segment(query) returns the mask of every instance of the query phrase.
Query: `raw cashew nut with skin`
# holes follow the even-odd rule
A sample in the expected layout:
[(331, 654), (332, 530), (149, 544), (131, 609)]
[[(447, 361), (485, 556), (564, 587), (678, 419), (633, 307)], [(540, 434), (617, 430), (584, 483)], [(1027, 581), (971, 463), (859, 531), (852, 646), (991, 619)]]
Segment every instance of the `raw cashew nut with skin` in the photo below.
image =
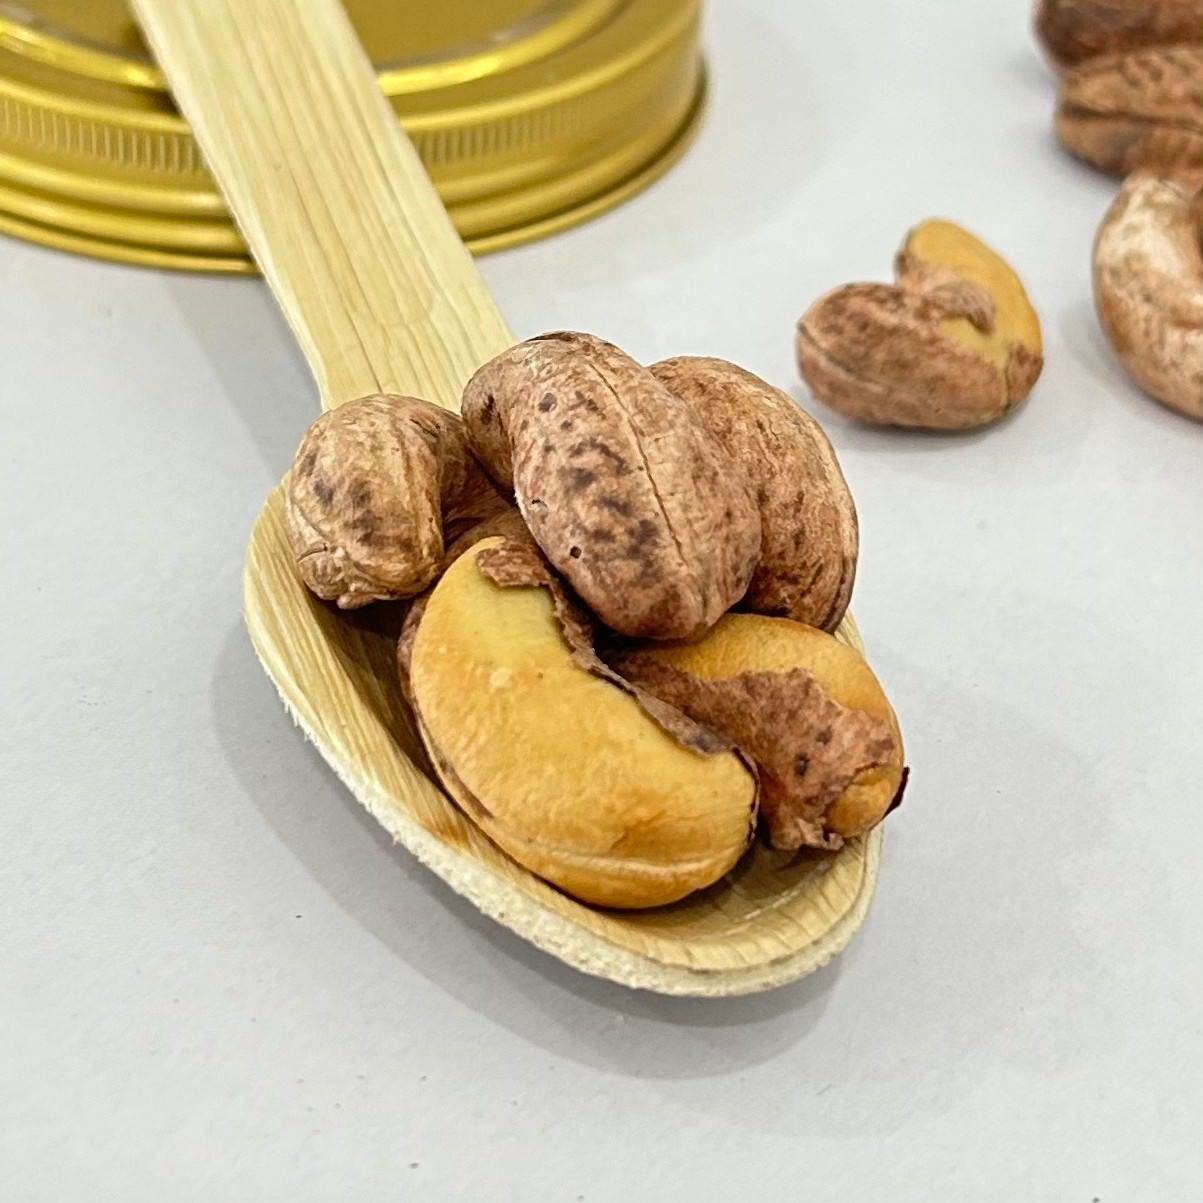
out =
[(1166, 179), (1151, 173), (1138, 173), (1128, 178), (1100, 227), (1094, 247), (1094, 288), (1097, 311), (1106, 336), (1130, 375), (1153, 398), (1189, 417), (1203, 420), (1203, 176), (1203, 172)]
[(761, 791), (761, 809), (770, 843), (777, 849), (838, 848), (846, 838), (867, 832), (899, 804), (906, 779), (901, 738), (892, 709), (873, 674), (858, 652), (825, 632), (785, 619), (748, 614), (728, 614), (703, 639), (683, 644), (659, 644), (616, 650), (609, 659), (623, 677), (684, 711), (689, 717), (730, 740), (758, 767)]
[(1042, 369), (1043, 357), (1040, 323), (1015, 272), (985, 244), (952, 222), (931, 219), (912, 229), (895, 261), (896, 285), (852, 284), (820, 296), (798, 322), (796, 346), (799, 370), (817, 400), (849, 418), (873, 424), (952, 430), (974, 428), (997, 420), (1028, 396)]
[(1062, 79), (1055, 125), (1056, 136), (1066, 150), (1100, 169), (1120, 176), (1141, 168), (1166, 172), (1203, 166), (1203, 45), (1180, 45), (1150, 48), (1091, 59), (1068, 71)]
[(592, 336), (562, 331), (519, 344), (481, 367), (464, 389), (463, 412), (470, 448), (501, 488), (510, 488), (537, 544), (600, 621), (625, 636), (686, 639), (704, 632), (745, 594), (761, 544), (760, 514), (749, 481), (732, 470), (728, 455), (691, 405), (665, 387), (654, 375), (611, 344)]
[(832, 632), (839, 625), (848, 607), (856, 572), (859, 538), (855, 505), (833, 449), (821, 427), (780, 390), (732, 363), (716, 358), (680, 357), (653, 364), (650, 371), (676, 395), (688, 400), (729, 453), (736, 473), (753, 483), (760, 511), (762, 541), (756, 569), (739, 609), (787, 618)]
[(1063, 68), (1103, 54), (1129, 51), (1151, 46), (1203, 41), (1203, 0), (1037, 0), (1035, 20), (1036, 32), (1053, 63)]
[(417, 398), (380, 394), (349, 402), (323, 415), (309, 427), (295, 456), (286, 491), (286, 527), (300, 577), (315, 594), (346, 609), (417, 595), (435, 579), (442, 565), (444, 544), (477, 522), (504, 509), (507, 504), (468, 452), (460, 416)]

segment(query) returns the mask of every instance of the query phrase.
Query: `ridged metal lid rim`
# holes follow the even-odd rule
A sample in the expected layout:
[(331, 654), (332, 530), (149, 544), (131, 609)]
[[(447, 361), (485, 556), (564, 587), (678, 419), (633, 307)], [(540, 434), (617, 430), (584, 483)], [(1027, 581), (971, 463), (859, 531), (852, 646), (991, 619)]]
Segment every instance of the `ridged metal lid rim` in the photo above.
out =
[[(377, 73), (408, 87), (425, 72), (443, 82), (422, 93), (399, 91), (391, 99), (466, 241), (477, 250), (513, 244), (572, 224), (630, 195), (679, 155), (701, 111), (704, 77), (698, 44), (700, 0), (444, 0), (466, 23), (447, 27), (423, 14), (412, 24), (370, 24), (391, 0), (356, 0), (385, 66)], [(121, 0), (26, 0), (35, 13), (103, 41), (114, 28), (111, 54), (20, 27), (0, 0), (0, 217), (23, 236), (39, 233), (41, 242), (88, 242), (95, 253), (131, 257), (134, 247), (176, 260), (220, 259), (217, 270), (239, 270), (242, 245), (185, 122), (175, 113), (144, 108), (154, 101), (123, 86), (133, 78), (141, 92), (154, 92), (158, 71), (126, 54), (129, 24)], [(398, 58), (404, 53), (390, 29), (407, 29), (405, 47), (457, 45), (448, 58), (390, 68), (390, 35)], [(497, 74), (472, 77), (486, 57), (466, 52), (486, 43), (492, 28), (498, 32)], [(492, 26), (492, 3), (509, 13), (510, 25)], [(528, 14), (538, 32), (526, 43), (522, 23)], [(84, 73), (88, 69), (122, 84), (95, 83)], [(71, 26), (71, 3), (90, 15)]]
[[(243, 255), (201, 254), (103, 238), (91, 238), (60, 227), (28, 221), (0, 208), (0, 232), (49, 248), (110, 262), (166, 270), (225, 275), (256, 275), (255, 265)], [(473, 254), (489, 254), (526, 244), (577, 226), (614, 208), (647, 188), (675, 165), (688, 148), (696, 134), (706, 107), (705, 86), (672, 143), (657, 157), (616, 186), (567, 208), (513, 228), (464, 238)]]

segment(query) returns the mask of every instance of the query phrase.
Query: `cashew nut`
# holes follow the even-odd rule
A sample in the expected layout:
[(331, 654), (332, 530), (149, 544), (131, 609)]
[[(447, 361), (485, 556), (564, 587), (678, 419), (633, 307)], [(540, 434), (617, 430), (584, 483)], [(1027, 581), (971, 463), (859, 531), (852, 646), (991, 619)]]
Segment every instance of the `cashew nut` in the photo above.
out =
[(641, 696), (604, 667), (592, 653), (587, 622), (568, 600), (531, 545), (494, 537), (477, 543), (446, 570), (402, 642), (403, 668), (421, 733), (443, 785), (466, 813), (515, 860), (577, 898), (599, 905), (636, 908), (667, 904), (716, 881), (735, 864), (752, 837), (756, 808), (756, 779), (730, 746), (661, 702)]
[(874, 675), (857, 652), (828, 634), (792, 621), (745, 614), (729, 614), (701, 640), (685, 644), (660, 644), (616, 652), (609, 661), (624, 676), (738, 746), (758, 767), (761, 789), (761, 807), (772, 846), (789, 850), (805, 846), (833, 848), (876, 825), (900, 800), (905, 780), (901, 739), (893, 712)]
[(307, 431), (296, 454), (286, 493), (286, 526), (300, 577), (315, 594), (348, 610), (377, 601), (411, 597), (426, 588), (440, 571), (445, 543), (476, 522), (504, 508), (506, 503), (468, 452), (459, 416), (417, 398), (375, 394), (343, 405), (321, 416)]
[(1134, 50), (1148, 46), (1203, 41), (1203, 0), (1038, 0), (1035, 19), (1036, 31), (1053, 62), (1061, 66), (1068, 66), (1102, 54)]
[(1062, 79), (1055, 129), (1060, 143), (1073, 154), (1102, 170), (1121, 175), (1142, 167), (1170, 171), (1203, 165), (1203, 44), (1154, 47), (1087, 60), (1066, 73)]
[(1040, 324), (1018, 276), (1000, 257), (969, 233), (949, 221), (929, 220), (911, 230), (895, 262), (896, 285), (856, 284), (837, 289), (818, 299), (799, 321), (796, 347), (800, 370), (815, 398), (844, 415), (867, 423), (940, 429), (965, 429), (996, 420), (1029, 395), (1043, 364)]
[(756, 569), (740, 607), (761, 614), (787, 617), (832, 631), (846, 613), (854, 583), (858, 551), (858, 527), (855, 506), (832, 446), (819, 425), (782, 392), (744, 369), (718, 358), (680, 357), (653, 364), (650, 370), (674, 394), (687, 400), (726, 449), (736, 473), (753, 484), (759, 505), (762, 540)]
[(664, 638), (691, 637), (704, 631), (744, 594), (752, 575), (761, 542), (760, 517), (750, 482), (731, 468), (728, 456), (693, 407), (659, 382), (653, 374), (604, 340), (583, 334), (557, 333), (526, 341), (490, 361), (475, 374), (464, 392), (463, 411), (470, 448), (500, 486), (513, 489), (519, 509), (545, 555), (604, 624), (625, 635)]
[(1143, 172), (1130, 176), (1104, 219), (1096, 239), (1094, 251), (1094, 288), (1097, 311), (1107, 338), (1131, 376), (1150, 396), (1190, 417), (1203, 420), (1203, 256), (1200, 239), (1203, 228), (1203, 173), (1169, 179)]

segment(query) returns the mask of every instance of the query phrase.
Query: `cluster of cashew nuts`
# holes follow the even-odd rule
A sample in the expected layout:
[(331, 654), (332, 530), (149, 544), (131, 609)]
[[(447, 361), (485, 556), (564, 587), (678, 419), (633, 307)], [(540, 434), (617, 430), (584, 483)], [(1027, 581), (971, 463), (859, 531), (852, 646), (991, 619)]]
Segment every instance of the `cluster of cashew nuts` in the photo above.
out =
[(1203, 0), (1042, 0), (1037, 9), (1037, 30), (1053, 63), (1062, 69), (1056, 124), (1056, 134), (1067, 150), (1096, 167), (1125, 178), (1120, 193), (1101, 224), (1094, 247), (1094, 292), (1100, 321), (1110, 343), (1134, 380), (1155, 399), (1192, 418), (1203, 419), (1203, 8)]
[(899, 800), (905, 779), (901, 738), (890, 704), (858, 651), (835, 637), (853, 588), (858, 552), (856, 509), (832, 448), (819, 426), (780, 391), (725, 360), (683, 357), (643, 366), (601, 338), (561, 331), (523, 342), (483, 365), (465, 387), (461, 416), (412, 397), (371, 396), (334, 409), (309, 428), (290, 473), (285, 516), (299, 576), (315, 594), (344, 608), (411, 599), (397, 650), (400, 678), (432, 765), (450, 798), (514, 861), (581, 900), (607, 906), (646, 907), (668, 903), (715, 882), (741, 858), (758, 828), (777, 850), (830, 849), (878, 824)]

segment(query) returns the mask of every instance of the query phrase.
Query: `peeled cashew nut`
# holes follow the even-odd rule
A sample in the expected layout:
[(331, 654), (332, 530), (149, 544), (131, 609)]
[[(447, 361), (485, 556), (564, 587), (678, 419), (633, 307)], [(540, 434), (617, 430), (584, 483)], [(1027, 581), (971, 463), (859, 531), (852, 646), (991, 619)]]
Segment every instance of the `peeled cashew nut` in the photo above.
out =
[(642, 695), (603, 665), (593, 652), (589, 624), (522, 534), (479, 541), (450, 565), (418, 612), (411, 612), (399, 649), (401, 669), (429, 755), (447, 792), (485, 833), (516, 861), (580, 900), (603, 906), (636, 908), (665, 905), (717, 881), (740, 859), (755, 831), (757, 782), (746, 761), (722, 740), (661, 701)]
[(1200, 239), (1203, 228), (1203, 173), (1169, 179), (1141, 172), (1129, 178), (1104, 219), (1094, 248), (1094, 288), (1097, 311), (1107, 338), (1133, 379), (1156, 400), (1190, 417), (1203, 420), (1203, 252)]
[(617, 650), (610, 660), (622, 676), (733, 743), (758, 767), (762, 813), (771, 845), (792, 851), (802, 847), (839, 848), (846, 838), (869, 831), (900, 803), (906, 780), (901, 736), (892, 708), (871, 670), (857, 652), (825, 632), (785, 619), (729, 613), (703, 639), (684, 644), (656, 644)]

